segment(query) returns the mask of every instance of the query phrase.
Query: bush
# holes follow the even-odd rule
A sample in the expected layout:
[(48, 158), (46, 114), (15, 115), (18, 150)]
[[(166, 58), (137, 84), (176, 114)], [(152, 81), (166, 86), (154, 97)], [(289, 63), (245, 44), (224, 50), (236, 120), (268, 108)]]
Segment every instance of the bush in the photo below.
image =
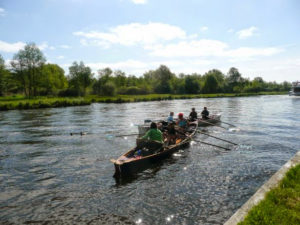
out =
[(115, 85), (111, 82), (107, 82), (109, 83), (104, 84), (102, 87), (101, 91), (102, 95), (109, 96), (115, 96), (116, 94), (116, 89)]
[(80, 91), (75, 89), (68, 89), (60, 91), (59, 90), (58, 96), (61, 97), (76, 97), (80, 96)]

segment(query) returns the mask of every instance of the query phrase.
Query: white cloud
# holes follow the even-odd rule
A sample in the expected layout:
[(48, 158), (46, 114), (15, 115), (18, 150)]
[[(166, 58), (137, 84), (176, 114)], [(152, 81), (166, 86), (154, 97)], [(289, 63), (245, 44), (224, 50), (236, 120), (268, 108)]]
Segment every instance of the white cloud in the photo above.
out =
[(203, 32), (204, 32), (208, 30), (208, 27), (206, 26), (204, 26), (199, 29)]
[(5, 42), (0, 40), (0, 52), (3, 51), (1, 52), (6, 52), (13, 53), (18, 51), (23, 48), (26, 44), (22, 42), (11, 43)]
[(1, 8), (0, 9), (0, 16), (5, 16), (5, 9)]
[(68, 45), (61, 45), (58, 47), (65, 49), (69, 49), (72, 48)]
[(252, 36), (256, 34), (256, 31), (259, 29), (253, 26), (249, 27), (251, 28), (244, 29), (237, 32), (235, 33), (237, 34), (239, 39), (244, 39)]
[(150, 55), (160, 57), (165, 57), (169, 58), (178, 57), (210, 57), (208, 56), (217, 57), (225, 57), (235, 61), (243, 60), (247, 59), (248, 61), (251, 57), (266, 56), (271, 56), (279, 53), (285, 50), (277, 47), (253, 48), (247, 47), (243, 47), (232, 49), (225, 43), (217, 40), (201, 39), (200, 40), (184, 41), (172, 44), (162, 45), (156, 45), (148, 46), (147, 50), (150, 50)]
[(229, 46), (225, 43), (220, 41), (214, 40), (203, 39), (201, 40), (184, 41), (177, 43), (173, 44), (169, 44), (164, 46), (161, 45), (153, 46), (152, 50), (153, 51), (149, 54), (153, 56), (170, 57), (188, 57), (209, 56), (220, 56), (224, 54), (224, 50)]
[[(90, 40), (97, 41), (93, 43), (99, 43), (97, 44), (106, 47), (112, 44), (118, 44), (126, 46), (131, 46), (140, 44), (145, 45), (153, 44), (158, 43), (164, 41), (170, 41), (176, 39), (183, 39), (187, 37), (185, 31), (178, 27), (167, 24), (159, 23), (153, 23), (151, 22), (147, 24), (134, 23), (122, 25), (115, 27), (109, 29), (109, 32), (97, 32), (99, 31), (81, 32), (81, 31), (72, 33), (75, 35), (83, 37)], [(85, 40), (85, 44), (87, 45), (87, 40)], [(88, 43), (93, 44), (92, 42), (88, 42)]]
[(231, 28), (226, 31), (229, 33), (235, 32), (234, 31), (234, 29)]
[(44, 50), (48, 49), (53, 50), (56, 48), (52, 46), (49, 46), (47, 42), (43, 42), (42, 44), (38, 45), (38, 48), (43, 51)]
[(245, 47), (241, 47), (239, 48), (227, 51), (225, 55), (226, 55), (229, 57), (234, 57), (238, 58), (243, 57), (245, 58), (257, 56), (271, 56), (279, 53), (284, 51), (283, 49), (274, 47), (260, 48), (253, 48)]
[(131, 2), (133, 2), (135, 4), (146, 4), (147, 2), (147, 0), (131, 0)]
[(56, 58), (58, 59), (64, 59), (65, 57), (61, 55)]

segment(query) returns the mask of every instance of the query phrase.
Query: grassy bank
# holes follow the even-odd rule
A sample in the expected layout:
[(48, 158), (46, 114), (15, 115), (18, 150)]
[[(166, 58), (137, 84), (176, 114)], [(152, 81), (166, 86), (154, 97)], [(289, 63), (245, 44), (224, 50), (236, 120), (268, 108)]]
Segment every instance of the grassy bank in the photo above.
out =
[(267, 225), (272, 224), (277, 225), (281, 225), (300, 224), (300, 165), (297, 166), (289, 170), (285, 177), (281, 182), (277, 188), (273, 189), (267, 194), (265, 199), (256, 206), (252, 208), (248, 215), (243, 222), (239, 223), (239, 225)]
[(62, 107), (84, 105), (88, 105), (95, 102), (102, 103), (120, 103), (131, 102), (154, 101), (181, 99), (209, 98), (224, 97), (234, 97), (249, 96), (266, 95), (270, 95), (287, 94), (284, 92), (261, 92), (259, 93), (234, 93), (230, 94), (226, 93), (210, 94), (186, 95), (157, 94), (141, 95), (119, 95), (111, 97), (109, 96), (97, 96), (91, 95), (84, 97), (37, 97), (29, 99), (21, 95), (4, 97), (0, 97), (0, 111), (18, 109), (35, 109), (39, 108)]

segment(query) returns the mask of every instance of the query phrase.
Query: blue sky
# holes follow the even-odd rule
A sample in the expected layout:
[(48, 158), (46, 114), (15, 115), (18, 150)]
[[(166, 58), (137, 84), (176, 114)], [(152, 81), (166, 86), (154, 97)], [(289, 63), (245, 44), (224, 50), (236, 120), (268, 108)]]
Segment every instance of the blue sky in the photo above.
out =
[(203, 0), (25, 0), (0, 0), (0, 53), (8, 63), (19, 49), (23, 48), (26, 43), (33, 42), (37, 44), (46, 56), (48, 62), (55, 63), (63, 67), (68, 75), (68, 67), (75, 61), (82, 61), (92, 68), (94, 72), (107, 66), (114, 70), (119, 69), (129, 74), (133, 74), (139, 76), (149, 69), (156, 69), (161, 63), (167, 66), (175, 73), (191, 73), (196, 72), (202, 74), (211, 69), (220, 69), (223, 73), (227, 73), (230, 67), (237, 67), (244, 77), (254, 78), (260, 76), (267, 81), (289, 81), (300, 80), (300, 1), (296, 0)]

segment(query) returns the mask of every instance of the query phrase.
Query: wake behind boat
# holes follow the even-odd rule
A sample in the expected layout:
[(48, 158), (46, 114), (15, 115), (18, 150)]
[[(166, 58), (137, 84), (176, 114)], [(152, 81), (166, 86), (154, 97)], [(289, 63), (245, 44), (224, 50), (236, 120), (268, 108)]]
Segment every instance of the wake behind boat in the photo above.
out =
[(169, 145), (166, 139), (163, 144), (152, 141), (148, 141), (137, 139), (137, 146), (133, 148), (121, 156), (116, 160), (111, 158), (111, 162), (114, 163), (115, 171), (114, 177), (126, 176), (137, 173), (142, 171), (148, 168), (155, 163), (160, 161), (165, 158), (182, 148), (188, 146), (196, 132), (198, 127), (198, 122), (192, 122), (184, 133), (184, 134), (177, 138), (174, 144)]

